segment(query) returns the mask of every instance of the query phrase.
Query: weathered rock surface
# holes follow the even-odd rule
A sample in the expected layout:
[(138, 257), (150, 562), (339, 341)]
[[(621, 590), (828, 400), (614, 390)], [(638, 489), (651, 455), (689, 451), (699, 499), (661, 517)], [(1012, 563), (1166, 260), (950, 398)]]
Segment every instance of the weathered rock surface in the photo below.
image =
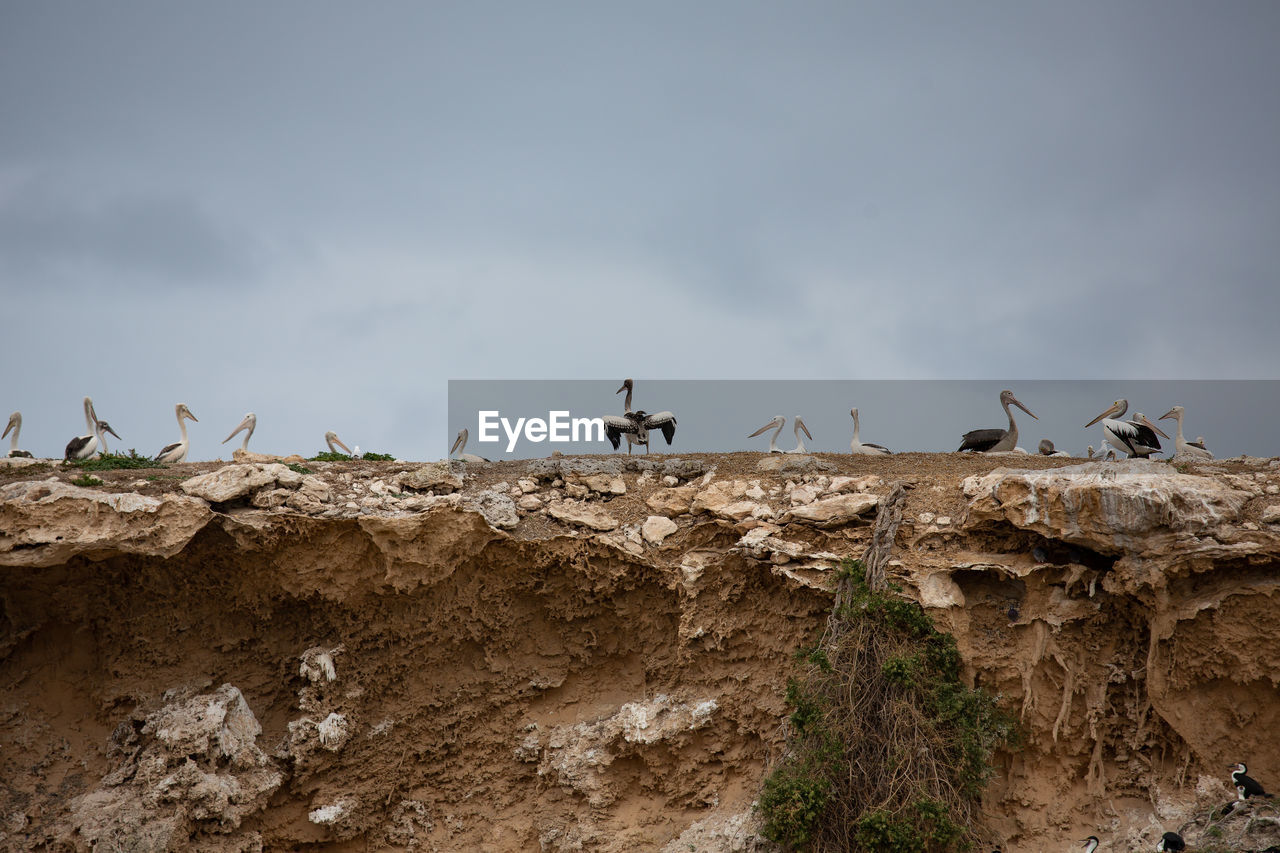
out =
[(214, 503), (223, 503), (246, 497), (260, 489), (278, 484), (292, 489), (302, 484), (302, 476), (281, 463), (265, 464), (242, 464), (229, 465), (214, 472), (190, 478), (181, 484), (182, 491), (188, 495)]
[(128, 553), (168, 557), (180, 551), (214, 517), (205, 502), (173, 494), (157, 498), (128, 493), (107, 493), (54, 481), (19, 482), (0, 488), (0, 563), (10, 565), (43, 566), (59, 565), (80, 554), (92, 560), (109, 554)]
[(649, 516), (642, 526), (642, 534), (645, 541), (656, 545), (662, 543), (666, 537), (678, 530), (678, 525), (670, 519), (664, 516)]
[(579, 502), (566, 500), (552, 503), (547, 507), (548, 514), (557, 519), (567, 523), (599, 531), (607, 531), (615, 529), (618, 525), (618, 521), (602, 510)]
[(782, 522), (797, 521), (812, 524), (819, 527), (834, 527), (849, 524), (878, 506), (880, 498), (874, 494), (855, 493), (839, 495), (792, 508), (782, 515)]
[(432, 491), (443, 494), (462, 488), (463, 480), (461, 475), (453, 471), (450, 462), (435, 462), (421, 465), (414, 469), (397, 475), (396, 481), (401, 488), (412, 489), (418, 491)]

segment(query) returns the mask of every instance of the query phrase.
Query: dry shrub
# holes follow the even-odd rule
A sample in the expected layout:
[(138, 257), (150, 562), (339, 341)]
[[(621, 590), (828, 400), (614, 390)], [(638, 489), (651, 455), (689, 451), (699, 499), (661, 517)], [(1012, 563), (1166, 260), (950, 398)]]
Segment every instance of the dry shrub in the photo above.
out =
[(840, 592), (826, 632), (818, 648), (803, 651), (803, 673), (789, 684), (787, 699), (792, 709), (787, 753), (766, 781), (760, 800), (767, 836), (791, 848), (818, 851), (876, 851), (880, 853), (933, 853), (968, 848), (974, 839), (980, 793), (990, 775), (991, 752), (1014, 738), (1014, 719), (998, 709), (993, 697), (962, 684), (955, 638), (938, 632), (920, 607), (891, 590), (879, 594), (868, 588), (860, 561), (843, 566)]

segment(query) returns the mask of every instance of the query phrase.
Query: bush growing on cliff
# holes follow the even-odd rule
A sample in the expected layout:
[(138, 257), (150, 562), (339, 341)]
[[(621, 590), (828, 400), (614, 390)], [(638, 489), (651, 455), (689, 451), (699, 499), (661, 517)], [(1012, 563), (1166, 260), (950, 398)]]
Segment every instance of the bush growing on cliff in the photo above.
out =
[(961, 660), (953, 637), (938, 632), (918, 604), (899, 597), (894, 589), (879, 593), (869, 588), (860, 561), (846, 561), (840, 571), (841, 590), (821, 645), (802, 652), (803, 674), (789, 683), (786, 698), (791, 711), (787, 754), (766, 780), (760, 799), (765, 836), (792, 849), (820, 851), (861, 851), (881, 853), (938, 853), (969, 848), (980, 794), (992, 772), (990, 761), (995, 748), (1013, 743), (1016, 723), (984, 691), (967, 688), (960, 680)]

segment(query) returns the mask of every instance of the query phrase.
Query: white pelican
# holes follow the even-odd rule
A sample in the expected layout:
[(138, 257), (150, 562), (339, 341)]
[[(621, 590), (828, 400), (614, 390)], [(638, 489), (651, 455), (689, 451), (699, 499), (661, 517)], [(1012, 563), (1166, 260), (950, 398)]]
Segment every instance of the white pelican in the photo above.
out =
[(1053, 442), (1049, 439), (1043, 439), (1039, 442), (1038, 449), (1039, 453), (1046, 456), (1067, 457), (1071, 454), (1061, 451), (1056, 450)]
[(1203, 437), (1198, 437), (1199, 443), (1189, 442), (1185, 440), (1183, 432), (1183, 424), (1184, 408), (1179, 405), (1173, 407), (1159, 419), (1175, 419), (1177, 424), (1175, 443), (1175, 456), (1184, 456), (1191, 459), (1214, 459), (1213, 454), (1207, 450), (1203, 443)]
[(91, 398), (87, 396), (84, 399), (84, 409), (88, 434), (73, 438), (66, 446), (64, 456), (66, 460), (80, 460), (89, 458), (97, 451), (99, 440), (97, 434), (97, 418)]
[(18, 449), (19, 435), (22, 424), (22, 417), (20, 412), (16, 411), (11, 414), (3, 434), (0, 434), (0, 439), (8, 435), (12, 430), (12, 435), (10, 439), (10, 449), (8, 453), (8, 457), (21, 457), (32, 458), (32, 454), (27, 451)]
[[(460, 429), (450, 450), (450, 457), (457, 451), (459, 460), (467, 462), (489, 462), (489, 460), (474, 454), (465, 453), (465, 448), (470, 435), (467, 428)], [(615, 442), (615, 449), (617, 445)]]
[(338, 453), (339, 447), (349, 455), (352, 454), (351, 450), (342, 442), (334, 431), (327, 431), (324, 436), (329, 452)]
[[(674, 415), (668, 410), (650, 415), (644, 412), (633, 413), (631, 406), (634, 382), (628, 377), (614, 394), (626, 392), (623, 418), (611, 417), (604, 418), (606, 425), (606, 434), (616, 450), (619, 446), (610, 435), (610, 422), (612, 422), (614, 431), (618, 436), (626, 435), (629, 455), (633, 445), (643, 445), (649, 453), (649, 430), (660, 428), (669, 446), (672, 441), (677, 423)], [(637, 414), (641, 415), (640, 420), (632, 416)]]
[(781, 432), (786, 420), (785, 416), (778, 415), (747, 437), (754, 437), (772, 429), (774, 433), (770, 436), (769, 453), (783, 453), (802, 454), (807, 452), (800, 435), (801, 430), (812, 441), (812, 437), (800, 416), (796, 415), (794, 430), (797, 441), (797, 447), (789, 451), (783, 451), (778, 447), (776, 442)]
[(98, 454), (105, 456), (109, 453), (105, 436), (108, 433), (120, 440), (120, 438), (111, 427), (107, 421), (103, 420), (99, 420), (97, 424), (97, 437), (99, 442), (98, 449)]
[(1101, 421), (1105, 438), (1112, 447), (1128, 453), (1130, 458), (1140, 457), (1145, 458), (1161, 450), (1157, 434), (1168, 439), (1167, 435), (1141, 413), (1135, 413), (1132, 421), (1122, 421), (1118, 419), (1124, 415), (1128, 407), (1127, 400), (1122, 398), (1113, 402), (1112, 406), (1084, 426), (1088, 428)]
[(855, 407), (850, 410), (854, 423), (854, 432), (850, 447), (853, 454), (870, 455), (888, 455), (892, 452), (880, 445), (871, 443), (861, 443), (860, 437), (859, 410)]
[(1000, 401), (1009, 422), (1008, 429), (981, 429), (968, 432), (964, 435), (959, 451), (992, 452), (1008, 452), (1016, 449), (1018, 433), (1016, 424), (1009, 405), (1015, 405), (1033, 418), (1039, 420), (1033, 413), (1016, 399), (1012, 391), (1004, 389), (1000, 394)]
[(359, 445), (354, 445), (352, 452), (352, 458), (358, 460), (364, 458), (364, 453), (361, 449)]
[(246, 430), (240, 450), (247, 452), (247, 446), (252, 435), (256, 427), (256, 414), (252, 412), (248, 412), (234, 430), (221, 443), (225, 444), (238, 433)]
[(184, 403), (180, 403), (175, 406), (175, 411), (181, 434), (181, 438), (179, 442), (167, 445), (156, 455), (155, 461), (163, 463), (176, 463), (185, 462), (189, 448), (189, 442), (185, 420), (199, 421), (192, 413)]

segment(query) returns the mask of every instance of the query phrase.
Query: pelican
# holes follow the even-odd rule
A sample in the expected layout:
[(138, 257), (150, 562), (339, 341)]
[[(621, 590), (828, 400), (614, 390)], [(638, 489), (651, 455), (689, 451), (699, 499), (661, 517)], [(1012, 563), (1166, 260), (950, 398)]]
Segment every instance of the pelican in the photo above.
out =
[(256, 427), (256, 414), (252, 412), (248, 412), (234, 430), (220, 443), (224, 444), (231, 440), (236, 434), (244, 430), (245, 433), (240, 450), (247, 452), (247, 446), (252, 435)]
[(97, 426), (97, 436), (99, 443), (98, 453), (103, 456), (107, 455), (109, 452), (106, 441), (105, 435), (108, 433), (120, 440), (120, 438), (111, 427), (107, 421), (103, 420), (99, 420)]
[(73, 438), (66, 446), (64, 456), (65, 460), (80, 460), (89, 458), (97, 451), (99, 440), (97, 434), (97, 418), (91, 398), (87, 396), (84, 399), (84, 409), (88, 434)]
[(778, 415), (747, 437), (755, 437), (770, 429), (775, 430), (770, 437), (769, 453), (784, 453), (801, 454), (808, 453), (800, 436), (801, 430), (812, 441), (812, 437), (800, 416), (796, 416), (793, 430), (796, 436), (797, 444), (795, 449), (788, 451), (783, 451), (778, 447), (776, 442), (782, 430), (786, 420), (785, 416)]
[(465, 449), (469, 436), (468, 429), (464, 428), (459, 430), (455, 440), (450, 450), (450, 457), (457, 451), (459, 460), (467, 462), (489, 462), (489, 460), (477, 455), (466, 453)]
[(192, 413), (184, 403), (180, 403), (175, 406), (175, 411), (181, 434), (181, 438), (179, 442), (167, 445), (156, 455), (155, 461), (165, 463), (176, 463), (185, 462), (189, 448), (189, 440), (185, 420), (199, 421)]
[(1060, 451), (1056, 450), (1053, 442), (1048, 439), (1042, 439), (1039, 443), (1038, 448), (1039, 454), (1047, 456), (1066, 457), (1070, 455), (1064, 451)]
[(970, 431), (964, 435), (959, 451), (969, 450), (977, 452), (1006, 452), (1016, 449), (1018, 435), (1017, 426), (1009, 407), (1014, 404), (1033, 418), (1039, 420), (1034, 414), (1016, 399), (1012, 391), (1004, 389), (1000, 394), (1000, 401), (1009, 422), (1008, 430), (994, 429), (982, 429)]
[[(606, 417), (606, 435), (609, 436), (610, 420), (619, 435), (626, 435), (629, 455), (633, 445), (644, 445), (649, 453), (649, 430), (660, 427), (669, 446), (675, 433), (676, 419), (669, 410), (651, 415), (642, 412), (643, 423), (631, 417), (633, 413), (631, 408), (634, 383), (631, 378), (627, 378), (615, 394), (626, 391), (624, 402), (624, 418)], [(618, 444), (613, 445), (617, 450)]]
[(607, 415), (602, 418), (604, 423), (606, 436), (615, 450), (619, 449), (622, 436), (627, 436), (629, 455), (633, 445), (643, 445), (649, 453), (649, 430), (660, 429), (669, 446), (674, 436), (677, 423), (673, 414), (669, 410), (651, 415), (642, 410), (628, 411), (623, 417)]
[(871, 443), (861, 443), (860, 438), (859, 410), (855, 407), (850, 410), (854, 423), (854, 432), (850, 447), (853, 454), (868, 455), (888, 455), (892, 452), (880, 445)]
[(16, 411), (10, 415), (4, 434), (0, 434), (0, 439), (8, 435), (12, 430), (12, 435), (10, 441), (10, 449), (8, 453), (8, 457), (21, 457), (32, 458), (32, 454), (27, 451), (18, 449), (19, 435), (22, 424), (22, 417), (20, 412)]
[(324, 436), (329, 452), (334, 453), (338, 453), (339, 446), (347, 455), (351, 455), (351, 450), (342, 442), (334, 431), (327, 431)]
[(1113, 402), (1111, 407), (1084, 426), (1088, 428), (1101, 421), (1104, 437), (1112, 446), (1120, 451), (1128, 452), (1130, 458), (1140, 457), (1145, 458), (1161, 450), (1157, 434), (1168, 439), (1167, 435), (1141, 413), (1135, 413), (1131, 422), (1118, 420), (1128, 409), (1128, 401), (1122, 398)]
[(1214, 459), (1213, 454), (1205, 448), (1202, 437), (1198, 437), (1200, 443), (1189, 442), (1185, 440), (1183, 432), (1183, 424), (1184, 408), (1177, 404), (1159, 419), (1162, 420), (1171, 418), (1176, 420), (1177, 426), (1175, 442), (1175, 456), (1182, 456), (1192, 459)]

